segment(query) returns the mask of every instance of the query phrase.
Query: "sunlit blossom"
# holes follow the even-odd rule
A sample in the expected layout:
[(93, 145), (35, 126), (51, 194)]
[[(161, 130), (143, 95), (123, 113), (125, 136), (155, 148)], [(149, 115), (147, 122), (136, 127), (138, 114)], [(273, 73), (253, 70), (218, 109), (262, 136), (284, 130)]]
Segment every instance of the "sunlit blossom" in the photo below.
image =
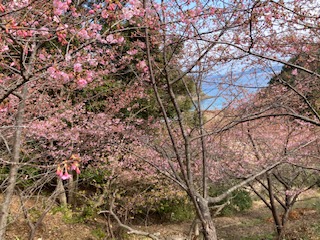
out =
[(82, 70), (82, 64), (80, 63), (75, 63), (74, 66), (74, 72), (81, 72)]
[(82, 78), (80, 78), (77, 82), (79, 88), (83, 88), (88, 84), (87, 80), (86, 80)]

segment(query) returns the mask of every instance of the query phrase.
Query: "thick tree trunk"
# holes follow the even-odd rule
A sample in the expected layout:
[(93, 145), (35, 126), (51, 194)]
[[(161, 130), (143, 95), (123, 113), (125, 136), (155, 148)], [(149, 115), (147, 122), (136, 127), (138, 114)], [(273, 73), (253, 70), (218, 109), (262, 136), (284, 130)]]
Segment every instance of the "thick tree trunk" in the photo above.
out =
[(199, 206), (198, 214), (201, 222), (204, 238), (206, 240), (215, 240), (219, 239), (217, 237), (216, 229), (212, 218), (210, 213), (210, 209), (208, 203), (209, 202), (202, 198), (198, 198), (197, 200), (198, 208)]
[(17, 175), (19, 167), (20, 157), (21, 140), (22, 130), (22, 125), (24, 116), (25, 100), (27, 91), (27, 87), (25, 84), (23, 91), (23, 98), (20, 102), (18, 108), (16, 119), (16, 129), (14, 139), (14, 143), (11, 162), (9, 175), (8, 180), (8, 185), (5, 191), (4, 196), (3, 202), (1, 207), (0, 218), (0, 240), (4, 239), (5, 234), (8, 223), (8, 217), (10, 209), (10, 205), (16, 184), (17, 179)]
[(216, 240), (218, 239), (217, 236), (215, 227), (211, 218), (209, 220), (208, 218), (204, 224), (201, 225), (203, 225), (204, 233), (204, 239), (207, 240)]

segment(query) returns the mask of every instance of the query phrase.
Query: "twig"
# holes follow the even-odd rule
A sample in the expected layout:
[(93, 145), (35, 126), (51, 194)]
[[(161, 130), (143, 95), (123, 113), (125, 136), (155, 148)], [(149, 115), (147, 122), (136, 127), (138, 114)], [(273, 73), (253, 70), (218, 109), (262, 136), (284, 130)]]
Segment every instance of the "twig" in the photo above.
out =
[(127, 225), (122, 223), (120, 219), (118, 217), (113, 211), (114, 201), (116, 192), (115, 191), (111, 200), (109, 210), (105, 210), (98, 212), (98, 214), (107, 213), (109, 214), (116, 220), (120, 227), (121, 227), (128, 230), (127, 234), (134, 234), (149, 237), (152, 239), (157, 240), (161, 240), (156, 235), (143, 231), (134, 229)]

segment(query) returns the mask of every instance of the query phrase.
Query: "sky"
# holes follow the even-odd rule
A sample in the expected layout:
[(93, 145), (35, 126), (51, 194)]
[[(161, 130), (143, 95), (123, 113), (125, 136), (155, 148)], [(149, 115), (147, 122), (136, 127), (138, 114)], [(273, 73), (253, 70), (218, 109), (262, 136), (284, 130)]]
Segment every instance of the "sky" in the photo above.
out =
[[(223, 71), (218, 74), (213, 73), (208, 75), (205, 80), (202, 86), (202, 91), (208, 96), (213, 97), (208, 99), (203, 100), (201, 106), (203, 110), (206, 109), (210, 110), (219, 109), (223, 108), (223, 107), (226, 102), (225, 98), (221, 95), (231, 96), (231, 94), (236, 94), (235, 89), (239, 86), (243, 86), (248, 92), (253, 93), (264, 87), (266, 87), (272, 76), (280, 72), (282, 68), (282, 65), (275, 65), (270, 68), (266, 68), (256, 67), (246, 71), (233, 73), (233, 76), (228, 76), (227, 71), (223, 72)], [(221, 84), (221, 79), (226, 79), (231, 84)]]

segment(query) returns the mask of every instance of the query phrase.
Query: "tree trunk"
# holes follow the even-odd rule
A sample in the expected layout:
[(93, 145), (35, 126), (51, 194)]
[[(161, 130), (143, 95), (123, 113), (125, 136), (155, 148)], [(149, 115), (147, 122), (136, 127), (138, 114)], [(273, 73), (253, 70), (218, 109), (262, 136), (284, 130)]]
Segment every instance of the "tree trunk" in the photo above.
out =
[[(217, 237), (216, 229), (214, 225), (213, 221), (210, 215), (210, 211), (209, 213), (209, 217), (207, 214), (204, 214), (204, 221), (202, 221), (202, 223), (204, 238), (206, 240), (215, 240), (219, 239)], [(209, 212), (209, 209), (208, 210)]]
[(25, 100), (27, 92), (27, 85), (25, 85), (23, 89), (23, 98), (18, 105), (18, 109), (16, 119), (16, 128), (14, 138), (14, 142), (11, 162), (9, 175), (8, 180), (8, 185), (5, 191), (4, 196), (3, 202), (1, 207), (0, 218), (0, 240), (5, 239), (4, 237), (8, 223), (8, 217), (10, 209), (10, 206), (16, 184), (17, 179), (17, 175), (19, 167), (20, 158), (21, 140), (22, 130), (22, 126), (24, 115), (25, 104)]
[(274, 197), (273, 186), (272, 188), (271, 178), (269, 173), (267, 173), (268, 191), (270, 202), (271, 209), (274, 221), (274, 222), (276, 226), (277, 235), (280, 236), (281, 236), (283, 228), (282, 229), (282, 224), (280, 220), (279, 216), (275, 202)]
[(61, 205), (67, 205), (67, 200), (65, 188), (64, 189), (63, 183), (61, 179), (62, 178), (57, 177), (57, 183), (56, 190), (55, 190), (57, 194), (59, 203)]
[(202, 227), (204, 238), (206, 240), (218, 240), (217, 235), (213, 220), (210, 213), (210, 209), (208, 203), (209, 202), (202, 198), (197, 198), (198, 211), (198, 215), (200, 219)]
[(75, 188), (75, 182), (73, 176), (73, 174), (71, 174), (71, 176), (68, 180), (68, 202), (67, 200), (68, 204), (71, 204), (69, 205), (73, 206), (75, 202), (74, 195), (76, 186)]

